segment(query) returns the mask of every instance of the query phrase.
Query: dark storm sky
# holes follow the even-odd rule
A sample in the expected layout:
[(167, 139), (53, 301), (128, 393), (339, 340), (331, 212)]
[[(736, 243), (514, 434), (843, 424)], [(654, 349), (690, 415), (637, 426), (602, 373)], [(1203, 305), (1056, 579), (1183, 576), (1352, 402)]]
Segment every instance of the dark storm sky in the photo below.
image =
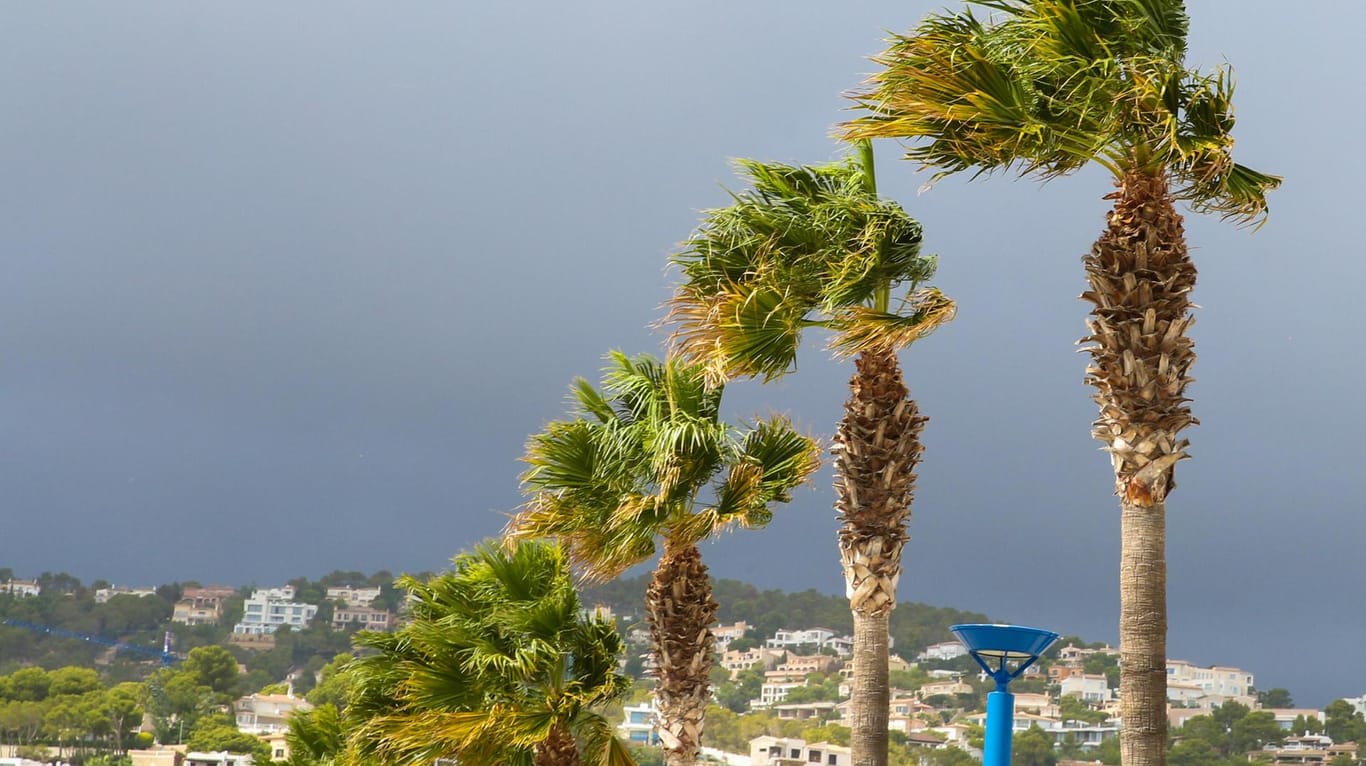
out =
[[(136, 585), (181, 579), (264, 584), (340, 569), (436, 570), (457, 550), (497, 531), (518, 500), (518, 459), (525, 436), (564, 412), (563, 394), (574, 375), (595, 376), (605, 350), (655, 351), (662, 338), (648, 329), (669, 289), (665, 257), (707, 207), (724, 204), (732, 156), (810, 163), (839, 155), (828, 135), (887, 29), (906, 29), (935, 4), (593, 0), (577, 3), (32, 3), (9, 6), (0, 35), (0, 494), (4, 499), (0, 562), (23, 576), (59, 570)], [(1258, 233), (1190, 216), (1188, 233), (1199, 269), (1194, 459), (1182, 465), (1169, 509), (1171, 656), (1250, 669), (1261, 687), (1288, 686), (1303, 705), (1366, 692), (1366, 671), (1334, 667), (1366, 634), (1362, 596), (1361, 335), (1359, 242), (1363, 73), (1356, 55), (1366, 10), (1354, 4), (1304, 3), (1291, 18), (1272, 0), (1195, 0), (1191, 62), (1237, 65), (1239, 160), (1288, 178)], [(958, 320), (904, 356), (912, 389), (931, 419), (901, 597), (1114, 641), (1119, 518), (1107, 462), (1088, 435), (1094, 410), (1073, 343), (1083, 332), (1081, 255), (1102, 226), (1108, 180), (1095, 170), (1043, 186), (1006, 178), (946, 181), (918, 195), (925, 178), (883, 143), (880, 186), (925, 224), (928, 247), (943, 256), (938, 284), (961, 303)], [(706, 550), (716, 574), (770, 587), (840, 591), (828, 471), (764, 532), (731, 535)], [(778, 385), (734, 384), (727, 395), (733, 414), (783, 410), (821, 436), (833, 432), (850, 367), (827, 359), (813, 335), (796, 374)]]

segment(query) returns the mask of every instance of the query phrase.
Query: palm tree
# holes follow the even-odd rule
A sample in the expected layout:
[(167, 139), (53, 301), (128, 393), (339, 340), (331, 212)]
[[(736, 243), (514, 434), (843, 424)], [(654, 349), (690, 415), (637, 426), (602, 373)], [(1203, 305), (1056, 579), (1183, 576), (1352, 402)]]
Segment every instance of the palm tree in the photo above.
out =
[[(713, 381), (738, 376), (777, 377), (793, 368), (802, 330), (813, 325), (833, 330), (833, 349), (857, 356), (850, 394), (836, 437), (836, 508), (842, 522), (838, 543), (855, 627), (851, 746), (854, 766), (886, 766), (888, 747), (888, 631), (898, 583), (925, 417), (921, 416), (903, 381), (897, 352), (953, 317), (954, 304), (937, 290), (919, 288), (935, 272), (935, 259), (921, 255), (921, 228), (898, 204), (877, 197), (871, 146), (864, 142), (856, 158), (821, 166), (792, 166), (743, 160), (738, 164), (753, 188), (734, 195), (734, 205), (709, 212), (696, 233), (674, 258), (685, 278), (671, 302), (670, 319), (679, 326), (675, 336), (682, 354), (705, 364)], [(894, 306), (891, 291), (901, 284), (910, 284), (908, 295)]]
[(342, 719), (337, 707), (329, 702), (308, 710), (297, 710), (290, 715), (285, 738), (289, 748), (289, 757), (286, 762), (290, 766), (333, 766), (342, 752), (345, 742)]
[(1189, 19), (1181, 0), (972, 0), (992, 13), (984, 21), (971, 13), (932, 14), (875, 59), (883, 68), (854, 99), (868, 113), (845, 126), (847, 138), (912, 138), (906, 155), (943, 175), (974, 168), (978, 173), (1008, 168), (1041, 179), (1066, 175), (1093, 161), (1112, 173), (1116, 189), (1105, 229), (1083, 261), (1091, 288), (1081, 297), (1093, 306), (1086, 342), (1092, 361), (1085, 374), (1101, 411), (1092, 431), (1110, 453), (1121, 507), (1121, 683), (1122, 749), (1125, 766), (1158, 766), (1165, 762), (1165, 635), (1165, 500), (1174, 485), (1174, 464), (1188, 456), (1183, 430), (1194, 423), (1186, 393), (1195, 356), (1187, 331), (1192, 322), (1190, 297), (1196, 278), (1175, 201), (1240, 222), (1259, 222), (1266, 214), (1266, 195), (1281, 180), (1232, 162), (1232, 76), (1225, 67), (1206, 74), (1184, 64)]
[(405, 576), (398, 583), (409, 592), (410, 622), (394, 634), (360, 633), (355, 643), (376, 652), (349, 665), (351, 692), (345, 715), (349, 730), (346, 760), (353, 765), (376, 762), (427, 766), (438, 758), (457, 758), (463, 765), (520, 764), (533, 766), (635, 766), (633, 761), (596, 707), (621, 699), (629, 689), (630, 680), (615, 671), (623, 646), (614, 624), (583, 615), (564, 549), (541, 541), (523, 541), (506, 549), (490, 542), (454, 559), (454, 569), (425, 581)]
[(646, 607), (657, 677), (655, 693), (660, 713), (660, 734), (668, 766), (692, 766), (698, 755), (710, 690), (715, 612), (711, 582), (697, 544), (733, 525), (753, 529), (769, 523), (773, 505), (790, 500), (790, 495), (818, 466), (818, 446), (779, 416), (761, 420), (742, 431), (719, 420), (722, 388), (707, 386), (703, 368), (672, 358), (662, 362), (649, 356), (630, 357), (613, 352), (601, 392), (580, 379), (574, 389), (577, 408), (572, 419), (554, 422), (528, 442), (524, 479), (533, 496), (509, 528), (514, 536), (559, 537), (588, 576), (607, 580), (655, 554), (657, 537), (663, 539), (663, 551), (647, 590)]

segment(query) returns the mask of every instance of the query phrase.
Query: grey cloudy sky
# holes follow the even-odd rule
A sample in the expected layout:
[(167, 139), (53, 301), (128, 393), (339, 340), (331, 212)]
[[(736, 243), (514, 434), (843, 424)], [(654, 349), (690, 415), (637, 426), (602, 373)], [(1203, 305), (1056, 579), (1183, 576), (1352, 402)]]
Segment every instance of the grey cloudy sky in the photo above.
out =
[[(0, 35), (0, 494), (4, 499), (0, 563), (26, 575), (58, 570), (134, 584), (184, 579), (261, 584), (338, 569), (436, 570), (456, 551), (497, 530), (519, 500), (517, 459), (526, 436), (560, 414), (570, 378), (595, 375), (606, 349), (657, 350), (662, 339), (647, 329), (669, 291), (665, 256), (731, 182), (728, 157), (824, 162), (840, 152), (827, 136), (887, 29), (904, 30), (938, 2), (651, 2), (591, 0), (577, 3), (33, 3), (9, 5)], [(1366, 671), (1334, 667), (1366, 634), (1360, 553), (1366, 533), (1358, 436), (1363, 423), (1359, 238), (1363, 84), (1356, 34), (1366, 22), (1366, 5), (1299, 3), (1292, 18), (1272, 0), (1195, 0), (1191, 61), (1237, 65), (1239, 160), (1288, 178), (1258, 233), (1191, 216), (1187, 228), (1200, 271), (1194, 459), (1182, 465), (1169, 512), (1171, 655), (1253, 670), (1259, 687), (1288, 686), (1304, 705), (1366, 692)], [(1107, 462), (1088, 435), (1094, 410), (1073, 343), (1083, 332), (1081, 255), (1102, 226), (1108, 180), (1097, 171), (1042, 186), (1001, 177), (970, 183), (954, 178), (918, 195), (925, 178), (881, 144), (881, 187), (925, 223), (928, 246), (943, 257), (938, 284), (961, 303), (959, 319), (904, 357), (914, 393), (931, 419), (901, 596), (1109, 641), (1116, 635), (1118, 518)], [(840, 591), (828, 473), (760, 534), (735, 534), (706, 549), (716, 574), (770, 587)], [(727, 394), (734, 415), (779, 409), (826, 437), (838, 417), (850, 365), (828, 361), (813, 336), (797, 373), (778, 385), (735, 384)]]

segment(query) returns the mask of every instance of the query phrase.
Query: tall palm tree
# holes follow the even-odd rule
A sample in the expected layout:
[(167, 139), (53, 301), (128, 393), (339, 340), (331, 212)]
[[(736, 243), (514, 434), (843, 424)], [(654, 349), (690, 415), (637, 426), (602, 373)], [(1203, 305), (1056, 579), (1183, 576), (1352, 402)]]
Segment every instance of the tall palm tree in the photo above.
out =
[(1206, 74), (1185, 64), (1189, 18), (1181, 0), (973, 0), (991, 13), (982, 20), (969, 7), (958, 14), (932, 14), (875, 59), (883, 68), (854, 99), (867, 113), (845, 127), (850, 138), (895, 137), (913, 140), (906, 155), (943, 175), (970, 169), (980, 173), (1007, 168), (1042, 179), (1066, 175), (1093, 161), (1111, 172), (1116, 188), (1104, 231), (1083, 260), (1090, 289), (1081, 297), (1093, 306), (1086, 343), (1093, 359), (1085, 374), (1101, 411), (1092, 431), (1110, 453), (1121, 507), (1121, 679), (1122, 753), (1125, 766), (1158, 766), (1165, 762), (1166, 701), (1165, 500), (1174, 486), (1174, 464), (1188, 456), (1183, 430), (1194, 423), (1186, 393), (1195, 356), (1187, 331), (1192, 322), (1190, 294), (1197, 280), (1175, 201), (1240, 222), (1259, 222), (1267, 212), (1266, 196), (1281, 180), (1232, 162), (1232, 76), (1225, 67)]
[(790, 501), (791, 492), (818, 468), (818, 446), (779, 416), (760, 421), (742, 430), (720, 421), (722, 387), (708, 387), (703, 368), (671, 358), (662, 362), (649, 356), (630, 357), (613, 352), (601, 392), (581, 379), (575, 387), (576, 410), (572, 419), (554, 422), (528, 442), (524, 480), (533, 497), (509, 528), (514, 536), (559, 537), (589, 577), (608, 579), (655, 554), (657, 537), (663, 540), (663, 551), (647, 590), (646, 607), (658, 680), (655, 693), (660, 713), (660, 734), (668, 766), (692, 766), (700, 750), (705, 708), (709, 700), (716, 604), (712, 599), (712, 584), (698, 548), (699, 542), (731, 526), (757, 529), (770, 521), (774, 504)]
[(635, 766), (610, 725), (594, 708), (621, 699), (629, 689), (629, 680), (615, 671), (623, 646), (614, 624), (584, 616), (563, 547), (539, 541), (523, 541), (505, 549), (489, 542), (454, 560), (454, 569), (423, 582), (408, 576), (398, 582), (409, 592), (410, 622), (394, 634), (360, 633), (355, 643), (376, 652), (349, 665), (351, 692), (345, 716), (349, 731), (346, 761), (352, 764), (381, 763), (427, 766), (437, 758), (455, 758), (466, 765), (519, 764), (533, 766)]
[[(836, 508), (842, 521), (838, 544), (855, 626), (851, 726), (852, 755), (855, 766), (886, 766), (888, 746), (888, 629), (896, 593), (921, 447), (920, 434), (925, 422), (903, 381), (897, 352), (952, 318), (955, 305), (938, 291), (919, 287), (934, 273), (936, 260), (921, 254), (921, 228), (898, 204), (877, 196), (871, 146), (864, 142), (856, 156), (839, 163), (816, 166), (792, 166), (743, 160), (738, 164), (752, 188), (734, 195), (733, 205), (709, 212), (695, 234), (674, 257), (685, 277), (670, 304), (681, 354), (705, 364), (714, 381), (736, 376), (777, 377), (793, 369), (802, 330), (813, 325), (833, 330), (833, 349), (857, 356), (848, 399), (836, 436)], [(893, 305), (893, 288), (909, 284), (907, 296)]]

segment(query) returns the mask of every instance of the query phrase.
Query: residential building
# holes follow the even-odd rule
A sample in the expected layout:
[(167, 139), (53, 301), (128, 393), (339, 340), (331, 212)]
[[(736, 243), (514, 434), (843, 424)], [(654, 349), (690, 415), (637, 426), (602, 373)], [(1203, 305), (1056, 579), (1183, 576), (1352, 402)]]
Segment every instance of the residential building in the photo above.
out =
[(293, 587), (287, 586), (283, 588), (262, 589), (256, 590), (244, 603), (243, 619), (234, 628), (234, 634), (273, 634), (282, 624), (297, 628), (305, 626), (317, 614), (318, 606), (311, 604), (291, 602), (294, 591)]
[(779, 719), (788, 720), (807, 720), (820, 718), (836, 710), (839, 703), (831, 701), (814, 702), (776, 705), (772, 708), (776, 713)]
[(381, 588), (377, 586), (371, 587), (367, 586), (357, 587), (349, 585), (330, 587), (326, 590), (326, 598), (331, 601), (342, 601), (349, 607), (369, 607), (381, 594)]
[(973, 694), (973, 688), (968, 684), (958, 679), (951, 679), (940, 681), (934, 681), (923, 684), (919, 692), (920, 698), (924, 700), (932, 697), (943, 695), (951, 696), (959, 694)]
[(1255, 696), (1250, 693), (1255, 680), (1252, 674), (1237, 668), (1224, 666), (1200, 667), (1186, 661), (1168, 660), (1166, 664), (1168, 685), (1198, 686), (1205, 694), (1195, 702), (1201, 707), (1213, 707), (1226, 701), (1236, 701), (1253, 708), (1256, 704)]
[(838, 669), (842, 664), (838, 658), (827, 655), (809, 655), (805, 656), (788, 653), (785, 660), (772, 670), (777, 671), (783, 671), (803, 677), (812, 673), (828, 673)]
[(787, 649), (807, 646), (822, 647), (837, 635), (831, 630), (819, 627), (802, 630), (789, 630), (785, 629), (776, 631), (773, 638), (766, 640), (766, 647)]
[(262, 735), (259, 738), (265, 741), (269, 746), (271, 750), (273, 762), (287, 762), (290, 757), (290, 748), (288, 742), (288, 735), (287, 731), (279, 731), (273, 733)]
[(183, 748), (178, 749), (173, 747), (158, 746), (146, 749), (131, 749), (127, 752), (127, 756), (133, 766), (181, 766), (184, 757)]
[(302, 698), (286, 694), (252, 694), (238, 700), (235, 705), (237, 728), (242, 732), (257, 735), (265, 735), (288, 730), (288, 717), (297, 710), (310, 710), (313, 706)]
[(173, 610), (172, 621), (178, 623), (189, 625), (208, 625), (217, 624), (221, 616), (221, 605), (216, 603), (212, 607), (206, 606), (196, 606), (194, 601), (183, 600), (176, 603)]
[(1048, 681), (1054, 684), (1060, 683), (1073, 675), (1082, 675), (1085, 671), (1081, 665), (1072, 665), (1054, 664), (1048, 667), (1047, 673)]
[(745, 622), (739, 621), (730, 625), (718, 626), (712, 630), (716, 652), (726, 652), (731, 642), (744, 636), (751, 627)]
[(1070, 644), (1059, 649), (1057, 657), (1059, 663), (1070, 665), (1079, 665), (1083, 663), (1086, 657), (1097, 654), (1108, 655), (1119, 655), (1118, 650), (1107, 645), (1096, 649), (1081, 647)]
[(190, 601), (199, 606), (208, 606), (217, 604), (237, 594), (237, 589), (229, 586), (212, 585), (199, 587), (185, 587), (182, 591), (181, 600)]
[(1366, 717), (1366, 695), (1354, 698), (1343, 698), (1345, 702), (1346, 702), (1354, 707), (1356, 711)]
[(31, 597), (40, 595), (41, 588), (38, 582), (34, 580), (11, 579), (3, 583), (0, 583), (0, 593), (5, 593), (19, 597)]
[(649, 702), (632, 706), (628, 705), (623, 708), (624, 722), (617, 727), (621, 736), (631, 743), (652, 746), (659, 745), (658, 710), (652, 697)]
[(332, 627), (336, 630), (342, 630), (353, 626), (358, 629), (384, 632), (392, 629), (395, 624), (395, 617), (391, 612), (362, 606), (358, 607), (339, 607), (334, 610), (332, 621)]
[(1060, 694), (1066, 696), (1075, 696), (1086, 702), (1095, 703), (1102, 703), (1110, 700), (1112, 696), (1107, 677), (1102, 674), (1081, 674), (1071, 676), (1063, 680), (1060, 685)]
[(852, 761), (849, 748), (826, 742), (808, 743), (800, 739), (763, 736), (750, 740), (750, 766), (850, 766)]
[(1029, 712), (1049, 718), (1057, 718), (1060, 714), (1059, 707), (1048, 694), (1042, 693), (1021, 692), (1014, 695), (1015, 705), (1015, 710)]
[(185, 754), (182, 766), (253, 766), (253, 760), (251, 754), (239, 754), (226, 751), (200, 752), (191, 751)]
[(1268, 712), (1272, 714), (1278, 726), (1282, 729), (1287, 731), (1291, 730), (1294, 720), (1299, 717), (1310, 718), (1316, 718), (1322, 722), (1325, 718), (1323, 711), (1316, 709), (1293, 709), (1265, 708), (1260, 712)]
[(743, 651), (729, 650), (724, 653), (721, 662), (722, 666), (729, 671), (732, 680), (736, 678), (741, 671), (746, 670), (758, 665), (765, 670), (770, 670), (776, 667), (780, 660), (786, 656), (784, 651), (757, 647), (750, 650)]
[(915, 658), (919, 660), (938, 660), (945, 661), (964, 656), (968, 653), (967, 649), (961, 642), (956, 641), (944, 642), (930, 645)]
[(223, 604), (226, 600), (236, 594), (236, 589), (226, 586), (209, 586), (205, 587), (187, 587), (182, 590), (181, 598), (175, 605), (172, 618), (174, 622), (190, 625), (198, 625), (217, 624), (222, 616)]
[(117, 586), (110, 586), (112, 587), (96, 589), (94, 595), (94, 602), (97, 604), (106, 604), (114, 595), (129, 595), (141, 597), (155, 596), (156, 592), (155, 588), (133, 588)]
[(1330, 738), (1320, 735), (1287, 738), (1281, 746), (1268, 745), (1254, 756), (1267, 761), (1274, 766), (1295, 766), (1328, 764), (1339, 754), (1346, 755), (1352, 762), (1356, 760), (1357, 751), (1356, 744), (1350, 742), (1334, 744)]
[(791, 689), (806, 686), (805, 679), (794, 679), (786, 676), (784, 680), (776, 680), (767, 681), (761, 685), (760, 695), (759, 699), (751, 701), (751, 708), (767, 708), (784, 701)]

